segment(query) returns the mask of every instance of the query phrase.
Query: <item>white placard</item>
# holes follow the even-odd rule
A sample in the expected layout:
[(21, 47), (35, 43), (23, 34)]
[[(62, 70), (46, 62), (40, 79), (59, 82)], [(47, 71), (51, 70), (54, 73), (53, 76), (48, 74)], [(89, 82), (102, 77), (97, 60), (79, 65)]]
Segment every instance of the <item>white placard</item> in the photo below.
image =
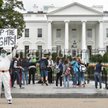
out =
[(0, 29), (0, 47), (13, 47), (17, 42), (17, 29)]

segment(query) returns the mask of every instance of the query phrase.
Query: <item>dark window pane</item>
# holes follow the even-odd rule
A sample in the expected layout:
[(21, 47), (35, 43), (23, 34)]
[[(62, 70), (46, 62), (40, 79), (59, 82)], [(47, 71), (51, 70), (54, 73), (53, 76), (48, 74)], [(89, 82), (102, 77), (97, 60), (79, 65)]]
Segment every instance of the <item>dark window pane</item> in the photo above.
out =
[(25, 55), (26, 57), (28, 53), (29, 55), (29, 46), (27, 44), (25, 47)]
[(90, 38), (92, 38), (92, 29), (87, 29), (87, 36)]
[(59, 38), (61, 37), (61, 29), (56, 29), (56, 37)]
[(25, 37), (29, 37), (29, 29), (25, 29)]
[(38, 37), (42, 37), (42, 29), (40, 27), (38, 30)]
[(77, 29), (72, 29), (72, 36), (74, 39), (77, 35)]

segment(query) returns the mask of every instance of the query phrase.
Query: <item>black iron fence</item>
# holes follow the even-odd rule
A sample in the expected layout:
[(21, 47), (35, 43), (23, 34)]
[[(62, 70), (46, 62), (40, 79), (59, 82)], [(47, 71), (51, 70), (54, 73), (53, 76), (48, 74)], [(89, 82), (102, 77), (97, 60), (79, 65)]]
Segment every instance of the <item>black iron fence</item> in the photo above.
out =
[[(95, 71), (93, 66), (89, 66), (91, 67), (88, 67), (86, 73), (85, 74), (85, 78), (88, 84), (89, 83), (91, 82), (89, 81), (94, 81), (94, 73)], [(108, 67), (104, 67), (101, 74), (102, 78), (102, 83), (106, 84), (105, 85), (105, 88), (108, 89)]]

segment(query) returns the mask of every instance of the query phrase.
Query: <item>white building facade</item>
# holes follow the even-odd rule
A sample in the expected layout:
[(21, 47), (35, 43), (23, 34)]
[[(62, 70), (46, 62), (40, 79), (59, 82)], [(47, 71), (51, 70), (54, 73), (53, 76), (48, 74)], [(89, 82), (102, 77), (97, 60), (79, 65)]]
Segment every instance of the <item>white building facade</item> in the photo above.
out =
[(82, 54), (82, 59), (85, 60), (86, 56), (86, 52), (88, 49), (89, 53), (93, 52), (93, 50), (98, 50), (99, 53), (102, 54), (106, 51), (108, 50), (108, 13), (103, 11), (102, 7), (88, 7), (81, 4), (75, 2), (66, 6), (62, 7), (46, 13), (40, 13), (42, 12), (36, 13), (25, 13), (24, 15), (24, 19), (26, 23), (26, 27), (24, 31), (23, 36), (19, 39), (18, 40), (19, 49), (24, 51), (28, 49), (31, 50), (31, 51), (40, 49), (52, 51), (54, 48), (58, 48), (59, 49), (66, 54), (70, 53), (74, 55), (78, 54), (80, 51)]

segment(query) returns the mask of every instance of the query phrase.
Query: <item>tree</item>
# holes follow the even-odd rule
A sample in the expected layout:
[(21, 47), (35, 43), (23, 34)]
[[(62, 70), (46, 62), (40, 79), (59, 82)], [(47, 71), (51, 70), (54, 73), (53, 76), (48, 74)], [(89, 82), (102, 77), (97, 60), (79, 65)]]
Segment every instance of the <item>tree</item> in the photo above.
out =
[(0, 28), (16, 28), (18, 32), (18, 38), (22, 36), (23, 31), (25, 27), (25, 22), (24, 21), (23, 14), (17, 10), (24, 10), (23, 4), (22, 1), (14, 0), (4, 0), (4, 2), (1, 0), (0, 1), (0, 8), (1, 6), (0, 10), (0, 14), (1, 18), (0, 23)]
[(3, 0), (0, 0), (0, 28), (2, 24), (1, 17), (2, 15), (1, 14), (3, 2)]
[(3, 4), (3, 0), (0, 0), (0, 9), (2, 5)]

